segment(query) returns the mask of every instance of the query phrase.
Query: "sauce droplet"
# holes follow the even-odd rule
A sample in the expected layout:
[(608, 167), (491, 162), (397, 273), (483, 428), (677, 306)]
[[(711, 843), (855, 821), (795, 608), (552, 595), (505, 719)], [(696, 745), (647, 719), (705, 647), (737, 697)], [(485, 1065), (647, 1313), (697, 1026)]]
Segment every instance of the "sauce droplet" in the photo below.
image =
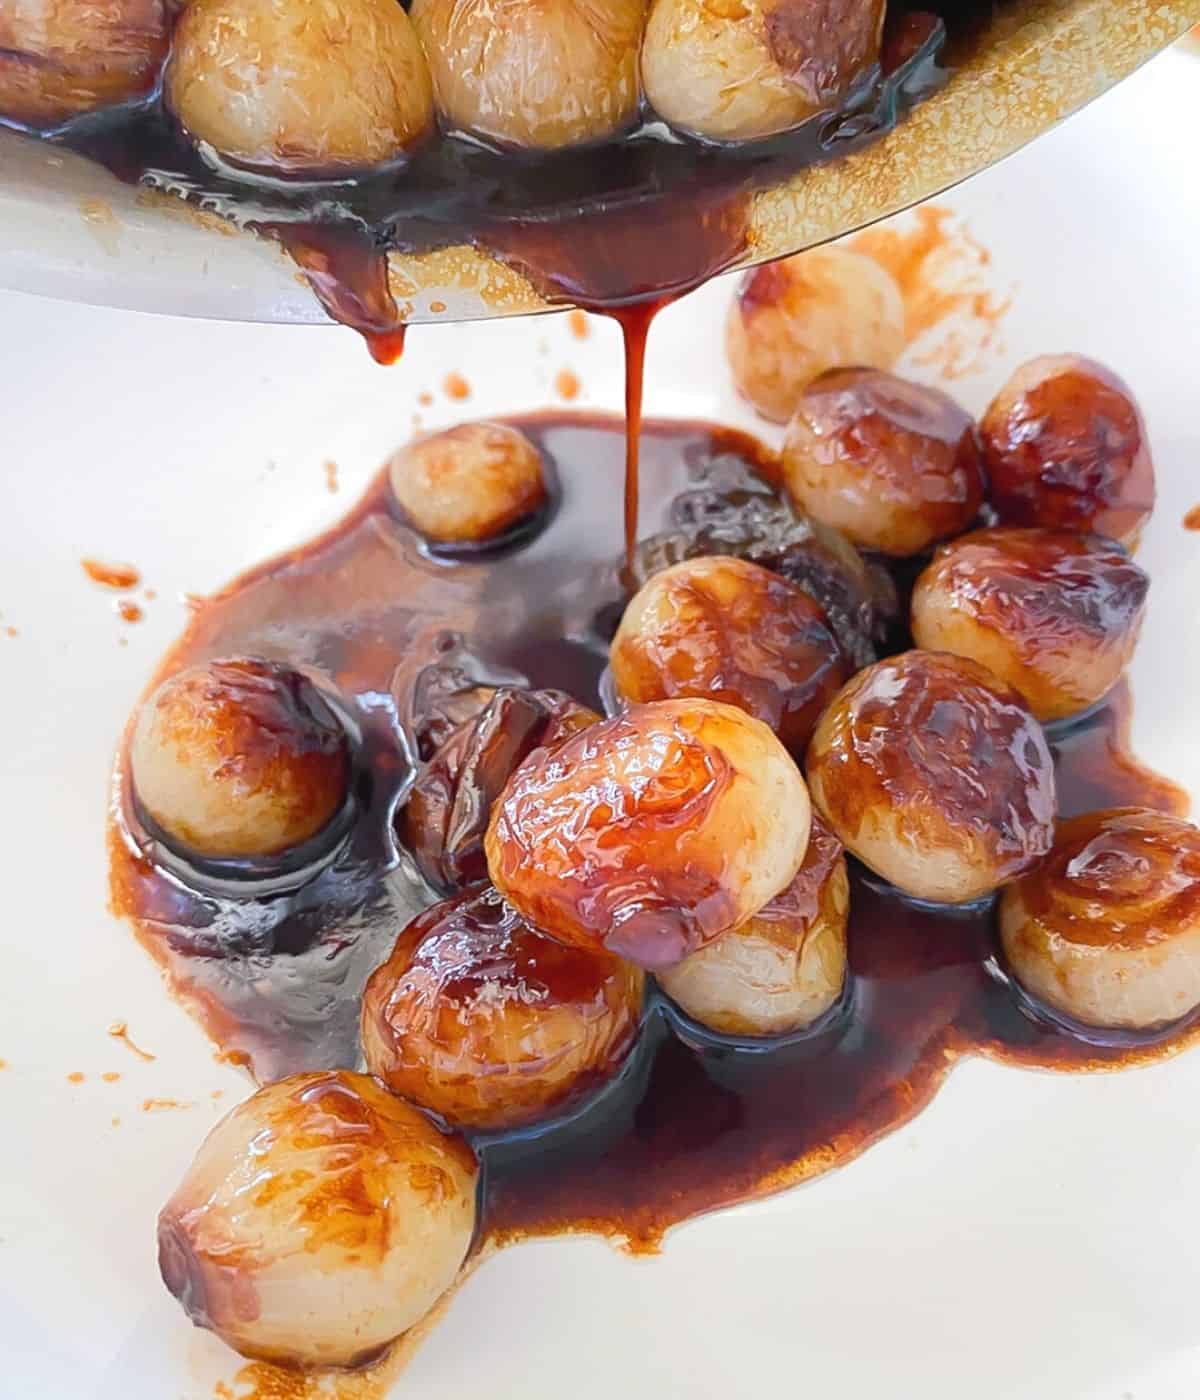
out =
[(1190, 531), (1200, 531), (1200, 505), (1197, 505), (1188, 511), (1183, 519), (1184, 528)]
[(122, 563), (108, 563), (85, 556), (80, 562), (84, 571), (92, 581), (102, 586), (116, 590), (125, 590), (135, 588), (141, 581), (140, 571), (134, 566)]
[(572, 371), (567, 368), (559, 371), (555, 378), (554, 384), (555, 390), (559, 397), (566, 401), (572, 401), (577, 398), (580, 392), (581, 386), (578, 376)]
[(336, 494), (339, 488), (338, 473), (338, 467), (336, 462), (331, 460), (326, 460), (323, 465), (327, 490), (332, 494)]
[(568, 312), (567, 321), (570, 332), (576, 339), (581, 340), (587, 339), (590, 334), (590, 325), (586, 313), (578, 308)]
[(156, 1060), (156, 1055), (142, 1048), (135, 1043), (130, 1036), (126, 1021), (115, 1021), (108, 1027), (107, 1032), (110, 1036), (123, 1042), (132, 1053), (142, 1060), (148, 1062)]
[(80, 1084), (85, 1082), (86, 1075), (82, 1072), (76, 1071), (67, 1074), (66, 1079), (73, 1084)]
[(139, 622), (144, 618), (144, 611), (139, 604), (129, 599), (120, 599), (117, 604), (117, 611), (124, 622), (131, 624)]
[(443, 389), (446, 395), (452, 400), (461, 401), (468, 399), (471, 393), (471, 389), (467, 380), (461, 375), (455, 372), (450, 372), (443, 381)]

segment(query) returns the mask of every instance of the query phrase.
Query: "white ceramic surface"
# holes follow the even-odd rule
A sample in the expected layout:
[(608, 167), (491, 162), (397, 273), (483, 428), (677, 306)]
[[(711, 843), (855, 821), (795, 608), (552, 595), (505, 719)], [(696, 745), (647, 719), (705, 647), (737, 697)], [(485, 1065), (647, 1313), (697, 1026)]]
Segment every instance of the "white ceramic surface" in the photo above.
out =
[[(563, 319), (419, 330), (399, 369), (376, 368), (349, 331), (179, 322), (8, 296), (0, 296), (4, 500), (0, 579), (0, 711), (5, 909), (0, 928), (0, 1359), (3, 1400), (209, 1400), (238, 1365), (216, 1340), (190, 1329), (155, 1277), (153, 1218), (209, 1124), (247, 1088), (161, 989), (155, 968), (105, 908), (104, 814), (109, 763), (119, 730), (154, 661), (184, 622), (181, 594), (201, 592), (338, 517), (411, 424), (419, 391), (433, 393), (425, 424), (551, 402), (554, 373), (574, 368), (590, 405), (619, 403), (618, 334), (603, 323), (578, 342)], [(879, 1400), (1194, 1400), (1200, 1389), (1199, 1051), (1168, 1064), (1112, 1076), (1060, 1077), (973, 1063), (958, 1068), (928, 1112), (847, 1168), (807, 1188), (679, 1229), (656, 1260), (633, 1262), (590, 1239), (521, 1246), (491, 1261), (468, 1283), (397, 1389), (422, 1400), (740, 1396), (801, 1393)], [(1038, 145), (959, 190), (950, 203), (993, 254), (991, 283), (1015, 296), (997, 345), (951, 389), (977, 410), (1015, 362), (1035, 352), (1076, 348), (1111, 363), (1134, 384), (1147, 414), (1160, 472), (1160, 505), (1142, 549), (1154, 577), (1151, 613), (1134, 671), (1140, 753), (1200, 794), (1195, 692), (1200, 681), (1200, 536), (1182, 530), (1181, 516), (1200, 500), (1198, 389), (1200, 198), (1193, 145), (1200, 114), (1200, 58), (1175, 50)], [(717, 329), (732, 285), (719, 282), (663, 316), (650, 343), (648, 410), (754, 423), (728, 386)], [(141, 625), (127, 626), (79, 567), (84, 554), (135, 562), (156, 594)], [(144, 1064), (105, 1032), (119, 1018), (158, 1059)], [(450, 369), (469, 379), (473, 399), (452, 404), (439, 387)], [(326, 491), (325, 460), (339, 464), (340, 493)], [(178, 1099), (191, 1107), (146, 1111), (146, 1099)]]

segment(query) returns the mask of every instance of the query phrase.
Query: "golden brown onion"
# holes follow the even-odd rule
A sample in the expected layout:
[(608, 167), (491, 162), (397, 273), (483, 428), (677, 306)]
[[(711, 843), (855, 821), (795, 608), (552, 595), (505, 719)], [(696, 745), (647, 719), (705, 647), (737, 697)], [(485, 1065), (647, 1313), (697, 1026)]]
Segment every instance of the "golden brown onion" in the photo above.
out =
[(1109, 369), (1080, 355), (1039, 356), (1019, 368), (992, 402), (981, 421), (981, 435), (990, 485), (990, 498), (1002, 524), (1057, 527), (1105, 534), (1135, 549), (1155, 499), (1154, 471), (1142, 415), (1129, 387)]
[(382, 164), (405, 154), (433, 128), (432, 85), (423, 52), (406, 12), (396, 0), (190, 0), (176, 26), (165, 89), (168, 104), (190, 134), (237, 164), (289, 172), (334, 173)]
[(612, 951), (646, 967), (666, 967), (744, 921), (783, 889), (798, 870), (808, 842), (810, 814), (807, 792), (799, 771), (771, 730), (737, 708), (693, 698), (636, 706), (571, 738), (553, 750), (538, 750), (517, 769), (494, 808), (485, 843), (491, 881), (528, 921), (564, 943)]
[(849, 907), (849, 881), (841, 844), (815, 814), (806, 855), (794, 880), (753, 917), (657, 976), (662, 987), (689, 1016), (718, 1033), (746, 1036), (769, 1036), (790, 1033), (811, 1025), (836, 1003), (846, 979), (846, 930)]
[(1101, 536), (1046, 529), (995, 528), (974, 532), (941, 547), (918, 581), (912, 597), (912, 633), (919, 646), (975, 659), (1020, 692), (1037, 718), (1045, 723), (1076, 713), (1103, 697), (1117, 681), (1132, 657), (1142, 623), (1149, 580), (1119, 543)]
[(1000, 909), (1001, 940), (1010, 969), (1031, 996), (1085, 1024), (1142, 1031), (1168, 1023), (1200, 1006), (1200, 830), (1182, 819), (1138, 808), (1119, 808), (1089, 813), (1063, 822), (1049, 857), (1003, 893)]
[(514, 1128), (547, 1116), (600, 1085), (619, 1069), (638, 1036), (644, 978), (640, 970), (603, 951), (565, 946), (536, 932), (489, 887), (477, 888), (426, 910), (404, 930), (386, 962), (370, 977), (363, 999), (362, 1037), (368, 1068), (394, 1091), (461, 1127), (492, 1130)]
[(519, 430), (499, 422), (465, 423), (419, 439), (399, 450), (388, 463), (389, 479), (396, 500), (415, 528), (435, 543), (486, 543), (538, 509), (547, 498), (542, 459), (535, 445)]
[(975, 425), (971, 417), (944, 393), (875, 369), (832, 370), (810, 384), (799, 398), (785, 438), (782, 462), (786, 490), (798, 509), (843, 532), (858, 546), (901, 557), (919, 553), (936, 541), (964, 530), (976, 517), (983, 499), (984, 483)]
[(648, 100), (659, 115), (672, 126), (715, 141), (738, 141), (764, 137), (789, 129), (821, 111), (831, 109), (879, 55), (885, 7), (884, 0), (653, 0), (642, 49), (642, 79)]
[(248, 858), (278, 854), (315, 836), (341, 808), (349, 788), (350, 746), (344, 726), (311, 680), (283, 664), (256, 658), (230, 658), (188, 668), (167, 679), (142, 706), (131, 742), (130, 757), (134, 793), (143, 812), (183, 851), (214, 858)]
[(823, 609), (802, 589), (758, 565), (734, 557), (714, 556), (687, 559), (653, 575), (628, 604), (609, 651), (613, 677), (621, 697), (634, 703), (698, 696), (732, 704), (770, 725), (789, 749), (801, 754), (823, 709), (850, 673)]
[(429, 61), (439, 113), (450, 128), (472, 132), (507, 146), (547, 150), (605, 140), (627, 128), (636, 118), (639, 101), (638, 53), (644, 24), (645, 0), (413, 0), (412, 17)]
[(154, 88), (168, 45), (168, 20), (163, 0), (13, 0), (0, 6), (0, 115), (35, 126), (53, 126), (78, 115), (147, 96)]
[(875, 260), (842, 247), (828, 245), (760, 266), (746, 274), (731, 304), (726, 323), (726, 350), (736, 388), (764, 417), (787, 424), (806, 385), (829, 369), (848, 367), (892, 368), (905, 346), (904, 307), (899, 287), (889, 272)]
[(478, 1168), (472, 1152), (459, 1137), (441, 1132), (415, 1108), (392, 1095), (367, 1075), (331, 1070), (295, 1075), (260, 1090), (223, 1119), (206, 1138), (183, 1181), (161, 1212), (158, 1224), (159, 1265), (164, 1281), (196, 1325), (209, 1328), (243, 1355), (302, 1365), (349, 1365), (364, 1359), (418, 1322), (454, 1282), (474, 1234)]
[(1025, 871), (1051, 847), (1056, 809), (1054, 770), (1044, 734), (1016, 692), (974, 661), (934, 652), (909, 651), (858, 672), (826, 710), (810, 744), (806, 769), (813, 804), (850, 851), (879, 874), (910, 895), (938, 902), (959, 903), (981, 897)]

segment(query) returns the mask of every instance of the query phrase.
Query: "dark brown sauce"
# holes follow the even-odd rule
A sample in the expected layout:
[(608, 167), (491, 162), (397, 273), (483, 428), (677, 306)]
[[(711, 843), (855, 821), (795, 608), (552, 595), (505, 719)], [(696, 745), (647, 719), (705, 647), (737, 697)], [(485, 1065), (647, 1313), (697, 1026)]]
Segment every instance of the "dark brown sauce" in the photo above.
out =
[(1190, 531), (1200, 531), (1200, 504), (1190, 509), (1185, 515), (1183, 519), (1184, 528)]
[[(515, 420), (550, 459), (561, 482), (561, 501), (540, 534), (518, 549), (449, 566), (433, 559), (393, 513), (382, 476), (344, 522), (314, 541), (249, 572), (198, 610), (156, 679), (196, 661), (233, 653), (262, 653), (307, 668), (337, 691), (359, 730), (356, 817), (324, 869), (276, 888), (248, 885), (239, 899), (234, 875), (187, 881), (164, 876), (129, 804), (123, 759), (111, 843), (113, 905), (168, 973), (175, 993), (201, 1018), (228, 1058), (245, 1058), (261, 1081), (295, 1071), (358, 1062), (359, 999), (364, 981), (429, 896), (390, 837), (396, 802), (412, 771), (400, 721), (437, 710), (437, 691), (416, 683), (429, 662), (477, 682), (525, 676), (535, 685), (564, 689), (597, 708), (608, 635), (619, 605), (623, 527), (610, 501), (624, 461), (623, 423), (619, 418), (554, 412)], [(810, 1034), (773, 1043), (733, 1042), (696, 1029), (652, 992), (640, 1044), (617, 1081), (568, 1120), (482, 1144), (487, 1163), (486, 1229), (496, 1242), (581, 1228), (624, 1239), (635, 1249), (652, 1249), (670, 1224), (814, 1176), (849, 1159), (920, 1110), (960, 1055), (1068, 1070), (1113, 1067), (1169, 1054), (1194, 1038), (1191, 1029), (1148, 1040), (1115, 1033), (1075, 1037), (1029, 1010), (998, 967), (990, 906), (952, 912), (918, 908), (854, 867), (849, 942), (852, 977), (844, 1004)], [(1063, 815), (1131, 801), (1178, 814), (1189, 805), (1182, 790), (1142, 768), (1129, 754), (1130, 696), (1124, 684), (1097, 710), (1051, 735)], [(672, 502), (682, 490), (734, 475), (748, 487), (770, 473), (772, 454), (735, 430), (700, 423), (647, 421), (642, 430), (643, 534), (670, 526)], [(454, 640), (465, 635), (477, 659)]]

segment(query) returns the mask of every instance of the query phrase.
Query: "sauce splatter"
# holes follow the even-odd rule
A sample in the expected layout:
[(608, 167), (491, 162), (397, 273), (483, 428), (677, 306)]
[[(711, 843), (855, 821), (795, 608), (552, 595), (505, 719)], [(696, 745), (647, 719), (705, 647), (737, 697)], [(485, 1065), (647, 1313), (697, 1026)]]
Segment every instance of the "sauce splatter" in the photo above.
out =
[(436, 314), (444, 313), (447, 309), (446, 303), (439, 300), (432, 300), (429, 307), (431, 313)]
[(989, 355), (1002, 351), (998, 326), (1012, 305), (1012, 295), (999, 296), (988, 283), (992, 261), (991, 253), (973, 237), (949, 207), (925, 205), (900, 224), (867, 229), (850, 240), (846, 246), (875, 260), (895, 278), (904, 302), (906, 338), (916, 364), (934, 369), (945, 379), (954, 380), (980, 371)]
[(336, 462), (332, 460), (326, 460), (323, 465), (327, 490), (332, 494), (336, 494), (339, 488), (338, 475), (338, 467)]
[(1200, 531), (1200, 505), (1197, 505), (1187, 512), (1183, 519), (1183, 524), (1184, 528), (1190, 531)]
[(5, 628), (5, 634), (10, 638), (14, 638), (18, 637), (19, 633), (17, 628), (10, 625)]
[(471, 389), (467, 380), (461, 375), (455, 372), (450, 372), (443, 381), (443, 389), (447, 397), (456, 401), (464, 401), (470, 397)]
[(578, 309), (574, 309), (567, 314), (567, 322), (570, 333), (578, 340), (587, 339), (590, 334), (590, 325), (586, 313)]
[(434, 398), (432, 394), (427, 391), (423, 391), (418, 394), (418, 403), (426, 407), (431, 406), (434, 402)]
[(139, 604), (129, 599), (120, 599), (117, 604), (117, 610), (122, 621), (131, 624), (139, 622), (144, 618), (144, 610)]
[(182, 1101), (171, 1098), (150, 1097), (143, 1100), (141, 1107), (144, 1112), (156, 1112), (188, 1109), (195, 1106), (192, 1101)]
[(83, 1072), (76, 1071), (68, 1073), (66, 1077), (67, 1081), (73, 1084), (80, 1084), (85, 1082), (86, 1077)]
[(101, 1079), (105, 1082), (111, 1083), (121, 1080), (121, 1073), (114, 1071), (102, 1072)]
[(80, 562), (84, 571), (92, 581), (104, 587), (120, 591), (135, 588), (141, 581), (140, 571), (133, 565), (122, 563), (108, 563), (89, 557), (83, 557)]
[(555, 377), (554, 384), (555, 391), (560, 398), (566, 401), (572, 401), (578, 397), (581, 387), (580, 380), (574, 372), (568, 369), (564, 369), (559, 371)]
[(123, 1042), (131, 1052), (143, 1061), (150, 1062), (156, 1059), (156, 1055), (142, 1048), (135, 1043), (130, 1036), (126, 1021), (114, 1021), (107, 1029), (108, 1035)]

